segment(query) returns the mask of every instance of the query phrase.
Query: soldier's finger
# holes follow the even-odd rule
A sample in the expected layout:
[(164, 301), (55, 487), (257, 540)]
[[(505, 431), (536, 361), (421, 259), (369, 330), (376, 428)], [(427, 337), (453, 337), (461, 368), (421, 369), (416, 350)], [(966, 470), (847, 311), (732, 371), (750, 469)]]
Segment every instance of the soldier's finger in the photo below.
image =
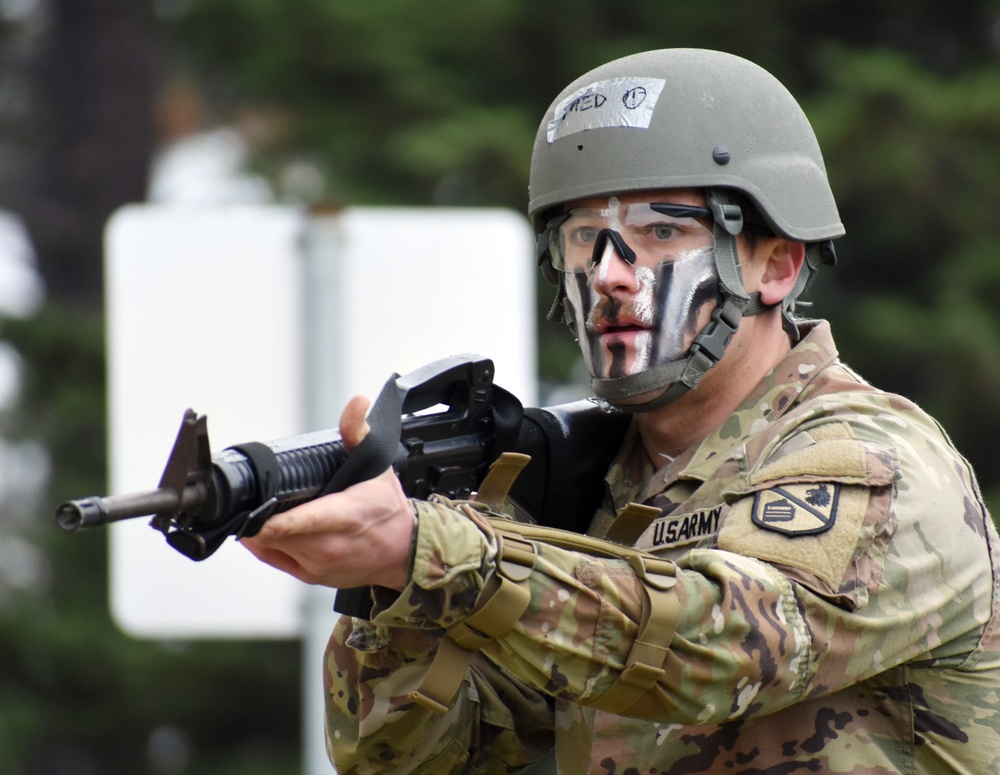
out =
[(366, 415), (370, 405), (370, 401), (366, 396), (356, 395), (349, 400), (341, 415), (339, 429), (346, 449), (350, 451), (357, 447), (370, 431), (370, 427), (366, 419)]

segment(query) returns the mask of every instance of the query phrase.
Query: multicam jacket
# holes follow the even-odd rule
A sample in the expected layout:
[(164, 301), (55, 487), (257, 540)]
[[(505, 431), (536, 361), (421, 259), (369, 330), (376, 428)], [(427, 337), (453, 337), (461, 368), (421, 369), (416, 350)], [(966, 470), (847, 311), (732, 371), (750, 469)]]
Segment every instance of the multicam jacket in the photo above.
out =
[[(453, 701), (437, 713), (413, 701), (441, 641), (441, 632), (468, 617), (495, 572), (500, 528), (476, 509), (443, 502), (414, 502), (418, 518), (410, 584), (399, 596), (378, 594), (373, 622), (341, 619), (327, 653), (328, 741), (339, 773), (502, 773), (516, 771), (555, 744), (560, 773), (814, 773), (919, 775), (1000, 773), (1000, 556), (997, 535), (969, 468), (934, 421), (908, 400), (873, 389), (839, 362), (826, 323), (804, 325), (804, 338), (728, 420), (700, 445), (672, 461), (652, 466), (633, 435), (608, 473), (609, 496), (590, 530), (676, 563), (668, 593), (674, 602), (669, 643), (651, 644), (658, 670), (646, 669), (648, 688), (623, 703), (607, 701), (630, 659), (651, 594), (631, 561), (534, 541), (527, 607), (510, 629), (488, 640), (476, 654)], [(642, 521), (620, 510), (634, 501), (657, 507)]]

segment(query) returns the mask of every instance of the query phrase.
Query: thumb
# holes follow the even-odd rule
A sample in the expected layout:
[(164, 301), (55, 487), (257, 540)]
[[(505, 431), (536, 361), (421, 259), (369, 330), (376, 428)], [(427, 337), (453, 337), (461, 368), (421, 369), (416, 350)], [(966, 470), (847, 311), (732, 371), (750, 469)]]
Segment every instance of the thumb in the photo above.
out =
[(370, 401), (366, 396), (357, 395), (350, 399), (341, 414), (339, 429), (341, 436), (348, 453), (357, 447), (370, 431), (370, 427), (366, 419), (366, 415), (370, 405)]

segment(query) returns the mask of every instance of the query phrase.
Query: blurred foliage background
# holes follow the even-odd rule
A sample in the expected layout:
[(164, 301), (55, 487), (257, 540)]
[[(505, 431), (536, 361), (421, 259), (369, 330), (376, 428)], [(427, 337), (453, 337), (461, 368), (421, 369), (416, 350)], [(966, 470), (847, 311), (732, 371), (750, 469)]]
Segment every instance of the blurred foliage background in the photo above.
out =
[[(812, 293), (814, 315), (831, 319), (845, 360), (878, 385), (910, 396), (934, 413), (975, 466), (989, 501), (1000, 511), (1000, 469), (992, 452), (1000, 430), (1000, 187), (1000, 1), (704, 0), (695, 4), (662, 0), (369, 0), (0, 0), (0, 207), (23, 222), (47, 296), (32, 312), (0, 319), (1, 343), (17, 354), (19, 398), (1, 411), (0, 574), (0, 770), (15, 775), (300, 773), (299, 644), (286, 642), (153, 642), (133, 640), (117, 631), (107, 612), (105, 536), (65, 536), (54, 529), (52, 510), (64, 498), (104, 490), (105, 464), (101, 237), (107, 217), (124, 203), (176, 199), (177, 176), (170, 173), (170, 153), (200, 137), (207, 154), (214, 142), (242, 177), (239, 196), (323, 208), (354, 204), (525, 205), (530, 151), (536, 124), (555, 93), (582, 72), (614, 57), (649, 48), (687, 46), (718, 48), (748, 57), (772, 71), (801, 99), (820, 139), (848, 235), (839, 244), (840, 266), (822, 274)], [(539, 283), (539, 371), (548, 384), (572, 380), (577, 353), (567, 333), (542, 321), (551, 290)], [(16, 484), (39, 481), (28, 494)]]

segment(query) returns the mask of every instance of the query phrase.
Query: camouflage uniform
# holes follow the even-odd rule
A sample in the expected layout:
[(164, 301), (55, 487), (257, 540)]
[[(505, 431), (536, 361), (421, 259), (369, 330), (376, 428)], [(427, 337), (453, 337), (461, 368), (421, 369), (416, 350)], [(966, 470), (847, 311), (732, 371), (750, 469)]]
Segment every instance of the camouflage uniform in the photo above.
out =
[[(327, 654), (328, 736), (339, 772), (513, 772), (555, 743), (560, 773), (966, 773), (1000, 773), (1000, 574), (997, 536), (970, 470), (935, 422), (906, 399), (874, 390), (839, 362), (826, 323), (803, 325), (804, 337), (731, 417), (700, 445), (656, 469), (632, 435), (608, 475), (609, 497), (591, 529), (676, 562), (676, 628), (655, 683), (626, 708), (607, 713), (601, 699), (626, 665), (642, 617), (644, 589), (630, 563), (541, 544), (530, 578), (531, 604), (514, 626), (477, 653), (464, 684), (447, 713), (432, 713), (407, 698), (423, 677), (444, 629), (467, 616), (495, 566), (498, 530), (478, 510), (441, 503), (414, 503), (419, 517), (410, 584), (401, 595), (378, 600), (373, 622), (340, 621)], [(615, 517), (630, 501), (651, 504), (661, 511), (651, 523)]]

